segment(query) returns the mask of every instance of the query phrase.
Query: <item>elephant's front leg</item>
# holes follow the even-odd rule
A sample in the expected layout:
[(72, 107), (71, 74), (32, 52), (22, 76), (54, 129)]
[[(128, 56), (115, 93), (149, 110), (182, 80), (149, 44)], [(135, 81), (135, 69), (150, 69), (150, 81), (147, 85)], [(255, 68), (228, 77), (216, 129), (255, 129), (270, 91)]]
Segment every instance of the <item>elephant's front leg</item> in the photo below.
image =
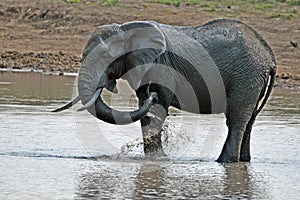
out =
[[(143, 137), (144, 147), (144, 151), (146, 156), (164, 155), (161, 138), (162, 134), (162, 127), (167, 116), (169, 106), (172, 100), (173, 95), (172, 91), (163, 86), (157, 85), (152, 84), (151, 91), (157, 92), (157, 97), (154, 104), (150, 109), (146, 116), (141, 119), (141, 124)], [(147, 99), (147, 86), (144, 86), (137, 91), (137, 95), (139, 99), (140, 103)]]
[(161, 138), (162, 134), (162, 127), (167, 114), (165, 110), (162, 105), (158, 104), (154, 104), (151, 108), (149, 112), (146, 116), (141, 119), (141, 124), (143, 137), (144, 147), (145, 156), (151, 156), (149, 157), (156, 156), (160, 156), (164, 155), (164, 153), (162, 147), (162, 142)]

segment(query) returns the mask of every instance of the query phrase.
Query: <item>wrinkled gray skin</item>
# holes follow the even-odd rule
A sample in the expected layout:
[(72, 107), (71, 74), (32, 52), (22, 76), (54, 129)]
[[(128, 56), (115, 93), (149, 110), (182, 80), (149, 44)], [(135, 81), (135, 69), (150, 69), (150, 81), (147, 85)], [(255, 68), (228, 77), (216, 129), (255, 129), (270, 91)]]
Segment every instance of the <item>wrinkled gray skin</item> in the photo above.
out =
[[(227, 162), (250, 161), (250, 133), (256, 117), (266, 102), (274, 83), (276, 69), (275, 58), (270, 48), (260, 35), (250, 27), (238, 21), (226, 19), (218, 19), (196, 27), (183, 27), (166, 25), (151, 21), (126, 23), (121, 25), (115, 24), (97, 27), (91, 35), (83, 52), (83, 60), (78, 80), (79, 95), (75, 100), (64, 107), (55, 111), (59, 111), (69, 107), (81, 100), (85, 106), (94, 96), (95, 102), (90, 102), (86, 107), (89, 112), (101, 120), (115, 124), (127, 124), (140, 119), (143, 134), (145, 155), (163, 155), (161, 140), (162, 125), (168, 113), (168, 108), (172, 106), (185, 111), (204, 114), (217, 113), (225, 113), (228, 127), (228, 135), (220, 156), (216, 161), (221, 162)], [(116, 93), (116, 81), (119, 77), (125, 79), (136, 92), (139, 102), (139, 109), (131, 112), (122, 112), (112, 109), (103, 102), (100, 95), (94, 95), (96, 90), (101, 93), (102, 87)]]

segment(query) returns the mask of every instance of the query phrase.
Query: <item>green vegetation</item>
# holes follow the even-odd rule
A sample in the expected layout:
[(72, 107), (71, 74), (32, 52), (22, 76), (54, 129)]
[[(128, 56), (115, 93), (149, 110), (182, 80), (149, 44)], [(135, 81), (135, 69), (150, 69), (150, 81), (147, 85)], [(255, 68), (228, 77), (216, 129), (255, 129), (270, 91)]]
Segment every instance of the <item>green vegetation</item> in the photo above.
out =
[(294, 16), (294, 14), (292, 13), (287, 14), (281, 13), (276, 13), (270, 17), (279, 18), (280, 18), (289, 20), (293, 18)]
[(194, 5), (199, 4), (200, 0), (190, 0), (187, 2), (191, 5)]
[(210, 4), (209, 9), (210, 12), (215, 12), (216, 10), (215, 5), (214, 4)]
[[(214, 12), (219, 11), (224, 12), (234, 9), (234, 13), (224, 13), (224, 16), (234, 17), (241, 13), (262, 14), (275, 18), (287, 19), (288, 20), (294, 18), (300, 18), (300, 12), (298, 12), (300, 9), (300, 0), (142, 0), (143, 6), (145, 8), (151, 3), (155, 3), (173, 6), (176, 7), (181, 7), (196, 6), (204, 11), (210, 12)], [(56, 0), (62, 2), (74, 4), (80, 4), (78, 3), (87, 4), (92, 4), (101, 3), (110, 6), (117, 6), (121, 5), (122, 0)]]
[(152, 0), (154, 1), (149, 1), (148, 2), (163, 3), (161, 4), (172, 5), (195, 5), (203, 3), (225, 4), (235, 4), (233, 5), (240, 4), (264, 4), (272, 5), (276, 6), (280, 4), (280, 3), (292, 5), (300, 5), (300, 0), (224, 0), (226, 1), (218, 0)]
[(182, 0), (157, 0), (154, 2), (159, 3), (167, 5), (172, 5), (176, 7), (178, 7), (182, 4)]
[(268, 3), (264, 4), (260, 4), (255, 6), (255, 9), (258, 10), (264, 10), (274, 8), (276, 7), (275, 4), (271, 4)]
[(115, 6), (119, 4), (119, 1), (117, 0), (102, 0), (105, 4), (111, 6)]
[(290, 4), (293, 5), (295, 5), (300, 6), (300, 0), (291, 0)]
[[(220, 10), (235, 9), (235, 15), (237, 14), (247, 12), (245, 13), (260, 14), (266, 14), (270, 16), (270, 17), (286, 19), (291, 19), (295, 17), (300, 17), (297, 11), (300, 9), (300, 0), (223, 0), (225, 1), (219, 0), (161, 0), (149, 1), (149, 2), (162, 3), (160, 4), (171, 5), (176, 7), (183, 6), (199, 6), (205, 11), (211, 12), (215, 12)], [(230, 15), (230, 17), (236, 17), (231, 14), (224, 14), (226, 15)], [(147, 2), (146, 0), (143, 2)]]

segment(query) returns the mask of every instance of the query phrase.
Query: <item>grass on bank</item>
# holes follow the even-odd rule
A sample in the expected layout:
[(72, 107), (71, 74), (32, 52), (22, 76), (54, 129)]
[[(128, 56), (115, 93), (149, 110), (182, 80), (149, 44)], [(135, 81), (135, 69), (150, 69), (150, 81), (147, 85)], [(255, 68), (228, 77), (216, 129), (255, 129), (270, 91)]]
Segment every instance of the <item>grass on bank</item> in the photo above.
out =
[[(280, 18), (289, 20), (296, 17), (300, 17), (300, 0), (141, 0), (145, 6), (148, 3), (155, 3), (167, 5), (175, 7), (184, 7), (195, 6), (205, 11), (212, 12), (218, 12), (216, 11), (227, 9), (227, 10), (234, 9), (234, 13), (238, 14), (241, 13), (266, 14), (274, 18)], [(122, 6), (122, 2), (127, 2), (123, 0), (58, 0), (66, 3), (75, 4), (91, 4), (102, 3), (108, 6)]]
[(172, 5), (176, 7), (183, 6), (198, 6), (203, 7), (205, 11), (214, 12), (224, 9), (230, 9), (234, 8), (234, 10), (237, 14), (245, 12), (247, 13), (262, 14), (269, 13), (270, 17), (286, 19), (291, 19), (295, 17), (300, 17), (300, 0), (154, 0), (151, 2), (159, 3), (167, 5)]

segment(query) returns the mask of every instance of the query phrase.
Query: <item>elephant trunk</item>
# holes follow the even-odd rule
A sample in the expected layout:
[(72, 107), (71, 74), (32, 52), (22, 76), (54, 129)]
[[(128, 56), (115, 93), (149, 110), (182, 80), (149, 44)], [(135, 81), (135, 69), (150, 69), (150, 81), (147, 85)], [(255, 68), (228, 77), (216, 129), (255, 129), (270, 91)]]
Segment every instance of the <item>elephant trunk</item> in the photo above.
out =
[(116, 110), (112, 108), (105, 104), (101, 97), (101, 93), (95, 102), (95, 106), (94, 108), (92, 107), (88, 108), (88, 111), (99, 119), (106, 122), (113, 124), (117, 124), (122, 125), (131, 123), (136, 121), (140, 119), (145, 116), (148, 112), (150, 108), (153, 103), (153, 99), (155, 98), (155, 94), (153, 92), (150, 96), (143, 104), (138, 110), (129, 112), (124, 112)]
[(101, 75), (100, 82), (99, 80), (96, 82), (98, 76), (83, 68), (82, 67), (79, 74), (78, 83), (79, 95), (84, 107), (78, 111), (81, 111), (87, 109), (90, 113), (99, 119), (108, 123), (121, 125), (128, 124), (132, 123), (140, 119), (146, 115), (152, 105), (154, 100), (156, 97), (156, 93), (151, 93), (148, 99), (143, 102), (142, 106), (140, 106), (138, 110), (128, 112), (124, 111), (119, 111), (112, 108), (107, 105), (102, 99), (101, 94), (102, 90), (106, 85), (108, 80), (108, 76), (105, 72)]

